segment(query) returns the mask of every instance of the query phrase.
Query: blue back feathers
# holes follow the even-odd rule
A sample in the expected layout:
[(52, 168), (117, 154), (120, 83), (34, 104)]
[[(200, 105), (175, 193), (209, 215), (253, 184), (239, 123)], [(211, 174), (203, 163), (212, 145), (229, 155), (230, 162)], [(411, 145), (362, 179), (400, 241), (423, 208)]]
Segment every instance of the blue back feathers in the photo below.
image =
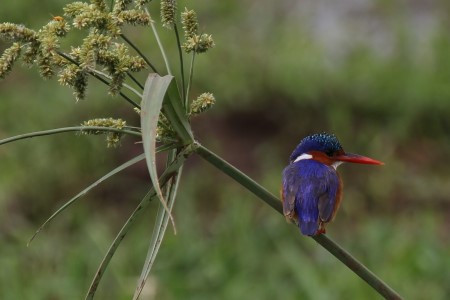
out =
[(318, 134), (314, 134), (306, 137), (301, 141), (293, 152), (290, 157), (291, 162), (295, 160), (299, 156), (304, 153), (311, 151), (320, 151), (325, 153), (330, 156), (334, 153), (342, 150), (342, 147), (339, 141), (335, 135), (331, 134), (323, 133)]
[(283, 171), (283, 180), (282, 184), (283, 198), (283, 207), (285, 215), (290, 212), (295, 211), (301, 232), (305, 235), (315, 235), (319, 228), (319, 219), (325, 222), (329, 222), (331, 220), (339, 187), (339, 178), (335, 169), (319, 162), (314, 160), (302, 160), (295, 163), (289, 164)]

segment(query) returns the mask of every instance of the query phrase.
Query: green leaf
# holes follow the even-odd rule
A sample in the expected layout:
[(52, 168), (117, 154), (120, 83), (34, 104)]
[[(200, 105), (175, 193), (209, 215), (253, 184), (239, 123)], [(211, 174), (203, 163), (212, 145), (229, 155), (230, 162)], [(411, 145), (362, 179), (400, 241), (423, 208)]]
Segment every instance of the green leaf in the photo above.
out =
[(193, 135), (185, 110), (183, 106), (183, 102), (181, 98), (176, 85), (174, 81), (169, 85), (166, 97), (163, 103), (163, 111), (166, 117), (171, 123), (178, 135), (184, 146), (193, 142)]
[(168, 213), (175, 231), (175, 224), (166, 202), (162, 194), (161, 188), (158, 179), (156, 164), (156, 141), (158, 121), (166, 93), (173, 76), (167, 75), (162, 77), (157, 74), (149, 74), (145, 86), (141, 106), (141, 121), (142, 135), (144, 151), (148, 169), (152, 183), (158, 197), (164, 208)]
[[(133, 299), (134, 300), (138, 299), (144, 287), (158, 252), (168, 225), (169, 216), (161, 205), (158, 210), (154, 228), (147, 255), (138, 283)], [(179, 172), (175, 176), (174, 183), (168, 186), (168, 201), (169, 209), (171, 212), (174, 205), (181, 175), (182, 167), (177, 171)]]
[(99, 284), (108, 265), (120, 244), (125, 237), (129, 230), (132, 224), (134, 223), (151, 201), (155, 195), (153, 187), (141, 201), (139, 204), (124, 224), (123, 226), (110, 246), (101, 263), (94, 277), (88, 292), (85, 298), (87, 300), (93, 299), (96, 292)]
[[(134, 295), (133, 300), (137, 300), (144, 287), (160, 247), (167, 228), (167, 226), (170, 215), (160, 205), (157, 215), (151, 241), (149, 247), (143, 269)], [(171, 162), (169, 166), (165, 171), (164, 174), (174, 174), (175, 178), (170, 183), (167, 188), (169, 210), (171, 211), (175, 202), (184, 162), (191, 154), (197, 151), (198, 145), (197, 143), (192, 143), (185, 148), (172, 160), (175, 153), (170, 154), (168, 158)]]
[[(127, 233), (131, 225), (133, 224), (156, 195), (154, 187), (152, 187), (146, 196), (145, 196), (125, 223), (120, 231), (117, 235), (101, 263), (89, 289), (86, 299), (91, 300), (94, 296), (98, 286), (105, 271), (116, 250)], [(195, 152), (197, 145), (193, 144), (183, 149), (175, 158), (165, 170), (159, 179), (160, 185), (163, 186), (174, 176), (183, 165), (185, 161), (191, 154)], [(156, 256), (155, 252), (154, 256)]]
[(142, 160), (145, 158), (145, 154), (141, 154), (114, 169), (90, 185), (72, 198), (63, 205), (48, 218), (38, 229), (35, 233), (30, 239), (28, 245), (32, 242), (39, 232), (51, 221), (58, 215), (67, 208), (71, 205), (77, 200), (88, 193), (88, 192), (99, 184), (121, 171)]

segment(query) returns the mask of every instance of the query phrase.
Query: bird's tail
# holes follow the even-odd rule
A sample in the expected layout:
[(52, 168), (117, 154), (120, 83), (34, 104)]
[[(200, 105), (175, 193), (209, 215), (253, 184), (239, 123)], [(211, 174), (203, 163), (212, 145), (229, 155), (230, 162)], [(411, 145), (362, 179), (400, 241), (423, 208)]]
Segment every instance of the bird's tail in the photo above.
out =
[(312, 236), (316, 234), (319, 228), (319, 225), (317, 221), (315, 220), (301, 220), (300, 218), (300, 223), (299, 225), (301, 233), (305, 235)]

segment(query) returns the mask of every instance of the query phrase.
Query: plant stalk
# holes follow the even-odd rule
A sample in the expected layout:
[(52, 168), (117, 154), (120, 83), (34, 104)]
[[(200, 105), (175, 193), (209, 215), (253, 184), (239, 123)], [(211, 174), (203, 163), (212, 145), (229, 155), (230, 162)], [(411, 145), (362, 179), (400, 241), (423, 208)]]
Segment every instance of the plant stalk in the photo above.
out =
[(4, 139), (0, 140), (0, 145), (6, 144), (20, 140), (30, 138), (41, 136), (51, 135), (60, 133), (73, 132), (95, 131), (114, 132), (132, 135), (140, 137), (142, 136), (140, 132), (115, 128), (95, 126), (75, 126), (73, 127), (69, 127), (52, 129), (48, 130), (40, 131), (29, 133), (18, 135)]
[[(164, 48), (161, 42), (155, 25), (154, 22), (150, 22), (151, 27), (156, 40), (159, 47), (165, 63), (167, 71), (169, 75), (173, 75), (172, 74), (170, 67), (169, 62), (166, 55)], [(146, 13), (150, 14), (147, 8), (145, 8)], [(162, 75), (161, 73), (160, 75)]]
[(184, 65), (183, 54), (180, 39), (180, 37), (176, 23), (174, 25), (174, 30), (176, 37), (178, 51), (179, 55), (180, 65), (180, 69), (182, 85), (181, 90), (181, 99), (185, 99), (186, 90), (185, 87), (185, 82)]
[(132, 43), (124, 34), (120, 34), (121, 38), (125, 40), (139, 55), (155, 73), (159, 73), (155, 67), (145, 55), (141, 52), (139, 48)]
[(185, 101), (185, 106), (187, 114), (189, 111), (189, 98), (190, 90), (193, 78), (194, 68), (195, 58), (196, 54), (194, 50), (192, 53), (192, 55), (190, 67), (189, 76), (186, 93), (184, 101)]
[[(365, 281), (381, 295), (386, 299), (403, 299), (400, 295), (382, 280), (344, 249), (324, 234), (311, 237), (338, 259)], [(196, 147), (197, 154), (242, 185), (281, 214), (283, 214), (282, 205), (280, 200), (245, 174), (208, 149), (199, 144)]]

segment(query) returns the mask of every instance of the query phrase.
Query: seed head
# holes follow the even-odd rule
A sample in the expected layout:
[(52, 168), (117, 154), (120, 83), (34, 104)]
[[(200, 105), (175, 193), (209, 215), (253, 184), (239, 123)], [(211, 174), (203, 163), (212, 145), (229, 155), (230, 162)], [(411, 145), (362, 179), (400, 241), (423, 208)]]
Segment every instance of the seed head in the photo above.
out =
[(161, 20), (164, 27), (168, 28), (172, 28), (175, 23), (176, 17), (176, 0), (161, 0)]

